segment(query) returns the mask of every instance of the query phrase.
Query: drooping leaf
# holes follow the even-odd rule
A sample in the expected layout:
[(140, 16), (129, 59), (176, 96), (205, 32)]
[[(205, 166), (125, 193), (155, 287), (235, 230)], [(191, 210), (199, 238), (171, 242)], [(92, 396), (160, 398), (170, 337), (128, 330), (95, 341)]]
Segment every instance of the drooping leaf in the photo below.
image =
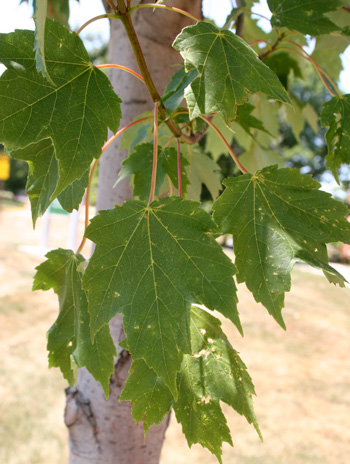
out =
[(178, 378), (179, 399), (173, 406), (177, 419), (182, 425), (183, 432), (186, 436), (189, 446), (195, 443), (199, 443), (210, 450), (221, 462), (221, 448), (224, 441), (232, 444), (230, 433), (220, 406), (220, 401), (224, 402), (246, 418), (249, 423), (253, 423), (260, 437), (260, 431), (254, 414), (251, 397), (254, 392), (254, 386), (243, 362), (228, 341), (220, 326), (222, 324), (216, 318), (199, 308), (192, 308), (191, 315), (191, 330), (192, 356), (185, 356)]
[(198, 73), (195, 69), (193, 69), (187, 73), (183, 67), (174, 73), (171, 79), (164, 92), (162, 99), (164, 105), (168, 112), (169, 117), (175, 109), (180, 106), (185, 94), (185, 88), (197, 77)]
[(213, 206), (215, 219), (225, 233), (232, 233), (238, 273), (237, 278), (239, 282), (245, 282), (257, 301), (262, 303), (281, 326), (285, 327), (281, 313), (284, 303), (284, 293), (290, 290), (291, 281), (290, 274), (296, 260), (300, 260), (338, 276), (343, 281), (340, 275), (326, 263), (328, 262), (325, 244), (334, 241), (350, 242), (350, 226), (345, 217), (348, 212), (346, 206), (332, 199), (330, 195), (317, 189), (321, 186), (310, 175), (303, 175), (296, 169), (282, 169), (272, 166), (259, 171), (255, 175), (247, 174), (234, 178), (225, 180), (226, 190)]
[(203, 184), (206, 186), (214, 200), (218, 197), (219, 193), (222, 188), (221, 181), (220, 169), (219, 165), (208, 156), (201, 152), (198, 147), (191, 146), (187, 146), (187, 150), (184, 154), (189, 163), (189, 164), (186, 168), (187, 175), (190, 183), (187, 188), (187, 193), (186, 198), (200, 202), (200, 198)]
[[(46, 156), (40, 158), (40, 172), (43, 177), (44, 164), (46, 163), (46, 177), (50, 179), (50, 189), (53, 184), (50, 169), (57, 170), (53, 158), (58, 161), (58, 181), (49, 199), (53, 200), (71, 184), (85, 174), (93, 159), (100, 156), (103, 143), (107, 137), (107, 129), (117, 130), (120, 118), (120, 102), (106, 76), (92, 65), (83, 44), (77, 35), (72, 33), (56, 22), (46, 19), (45, 40), (45, 57), (47, 70), (55, 85), (51, 85), (37, 70), (34, 49), (34, 31), (17, 31), (13, 33), (0, 35), (0, 60), (8, 68), (0, 78), (0, 139), (6, 146), (10, 154), (14, 150), (26, 148), (26, 157), (30, 157), (35, 163), (36, 151), (31, 156), (28, 151), (31, 145), (35, 150), (40, 142), (45, 144)], [(41, 179), (32, 179), (32, 183), (41, 183)], [(80, 198), (73, 201), (76, 208)], [(48, 147), (51, 141), (51, 153)], [(35, 175), (36, 167), (31, 171)]]
[[(148, 199), (150, 191), (153, 159), (153, 144), (149, 143), (136, 146), (134, 150), (123, 163), (123, 167), (119, 174), (117, 184), (125, 178), (134, 175), (133, 183), (134, 187), (133, 195), (144, 201)], [(158, 147), (158, 155), (157, 172), (155, 192), (155, 196), (158, 196), (162, 185), (165, 179), (167, 174), (176, 190), (178, 186), (177, 157), (177, 151), (173, 148), (166, 148)], [(185, 168), (189, 163), (181, 154), (181, 176), (183, 192), (185, 194), (189, 182), (186, 173)]]
[(132, 410), (134, 419), (138, 422), (143, 420), (145, 432), (149, 429), (151, 425), (160, 423), (173, 404), (178, 422), (182, 424), (183, 430), (190, 446), (195, 443), (199, 443), (210, 450), (221, 461), (221, 448), (224, 441), (232, 444), (230, 433), (219, 403), (223, 401), (254, 425), (260, 437), (261, 436), (252, 405), (252, 395), (255, 394), (253, 384), (244, 364), (230, 344), (222, 330), (220, 321), (204, 310), (197, 307), (191, 307), (191, 332), (192, 354), (185, 355), (177, 380), (179, 394), (176, 402), (166, 385), (145, 362), (139, 360), (133, 363), (130, 370), (130, 374), (120, 398), (121, 402), (130, 400), (133, 404)]
[(212, 401), (211, 396), (205, 394), (205, 389), (203, 392), (202, 375), (202, 370), (200, 364), (195, 359), (186, 356), (183, 362), (181, 371), (179, 375), (179, 401), (174, 406), (177, 421), (182, 424), (182, 430), (190, 447), (194, 444), (198, 443), (207, 448), (215, 455), (221, 464), (222, 444), (226, 442), (233, 446), (231, 435), (224, 415), (218, 401)]
[(49, 367), (60, 367), (64, 376), (72, 386), (77, 382), (76, 367), (86, 367), (96, 380), (100, 382), (107, 398), (109, 394), (109, 379), (114, 370), (114, 357), (117, 353), (107, 324), (95, 336), (94, 345), (91, 341), (88, 308), (86, 293), (81, 286), (83, 267), (85, 259), (80, 254), (75, 254), (70, 250), (57, 249), (48, 253), (46, 261), (37, 267), (37, 272), (34, 278), (33, 290), (47, 290), (52, 289), (58, 294), (59, 302), (59, 316), (48, 332)]
[[(29, 145), (22, 149), (14, 150), (10, 153), (13, 158), (27, 161), (29, 165), (29, 173), (26, 185), (26, 192), (30, 199), (33, 224), (35, 225), (37, 218), (45, 213), (51, 202), (51, 198), (57, 184), (58, 178), (58, 164), (54, 154), (54, 150), (52, 140), (48, 138)], [(74, 208), (77, 209), (83, 197), (89, 178), (89, 172), (87, 171), (80, 180), (76, 180), (61, 193), (58, 197), (63, 208), (67, 211), (71, 212)]]
[(130, 353), (134, 360), (143, 359), (165, 382), (176, 398), (176, 375), (180, 367), (184, 353), (191, 353), (189, 328), (190, 318), (190, 306), (192, 302), (199, 302), (211, 309), (216, 309), (229, 318), (241, 329), (236, 305), (235, 286), (232, 276), (236, 270), (209, 232), (217, 229), (209, 214), (199, 208), (197, 203), (173, 197), (153, 202), (150, 206), (140, 201), (129, 201), (111, 211), (103, 211), (91, 221), (85, 235), (97, 245), (84, 276), (84, 286), (88, 291), (92, 334), (96, 333), (117, 313), (123, 313), (123, 320)]
[(70, 185), (60, 194), (59, 194), (57, 198), (65, 211), (72, 212), (74, 208), (78, 210), (79, 206), (77, 208), (76, 204), (78, 203), (80, 204), (85, 192), (85, 190), (89, 183), (89, 178), (90, 170), (88, 169), (84, 175), (80, 179), (75, 181)]
[(261, 61), (251, 47), (242, 39), (230, 31), (226, 30), (221, 30), (209, 23), (202, 22), (193, 26), (185, 27), (175, 40), (173, 47), (180, 52), (184, 59), (186, 71), (196, 68), (199, 74), (185, 91), (185, 96), (188, 104), (191, 120), (202, 114), (208, 114), (218, 112), (227, 120), (234, 119), (236, 112), (236, 105), (244, 103), (247, 98), (247, 93), (265, 92), (270, 98), (289, 103), (288, 95), (275, 74), (265, 65)]
[(57, 183), (58, 175), (58, 167), (57, 162), (53, 154), (53, 147), (51, 139), (45, 139), (30, 145), (22, 149), (14, 150), (10, 153), (13, 158), (27, 161), (29, 165), (29, 172), (26, 187), (26, 193), (28, 194), (31, 204), (32, 219), (34, 226), (38, 217), (43, 214), (51, 203), (51, 197)]
[(133, 362), (130, 369), (130, 373), (119, 399), (121, 401), (130, 401), (132, 404), (132, 414), (134, 419), (137, 423), (143, 421), (145, 434), (153, 424), (159, 425), (169, 411), (174, 400), (170, 391), (163, 380), (159, 378), (153, 369), (149, 368), (147, 364), (141, 359)]
[(237, 107), (237, 112), (236, 117), (234, 121), (235, 123), (240, 125), (245, 131), (247, 133), (252, 137), (251, 129), (257, 129), (271, 135), (268, 130), (264, 126), (263, 121), (262, 121), (255, 117), (252, 113), (255, 107), (247, 102), (246, 104)]
[(267, 0), (270, 11), (272, 11), (271, 26), (284, 27), (314, 36), (329, 33), (341, 29), (336, 25), (324, 14), (336, 10), (341, 4), (341, 0)]
[(339, 181), (337, 169), (343, 164), (350, 164), (350, 93), (341, 97), (334, 97), (324, 105), (321, 115), (321, 122), (322, 126), (330, 126), (326, 134), (326, 138), (328, 149), (328, 154), (326, 158), (326, 167), (331, 170), (338, 183)]
[(47, 71), (45, 59), (44, 43), (45, 41), (45, 28), (47, 8), (47, 0), (36, 0), (34, 8), (35, 10), (33, 17), (35, 22), (35, 37), (34, 46), (36, 63), (36, 67), (39, 72), (46, 78), (51, 85), (55, 85)]

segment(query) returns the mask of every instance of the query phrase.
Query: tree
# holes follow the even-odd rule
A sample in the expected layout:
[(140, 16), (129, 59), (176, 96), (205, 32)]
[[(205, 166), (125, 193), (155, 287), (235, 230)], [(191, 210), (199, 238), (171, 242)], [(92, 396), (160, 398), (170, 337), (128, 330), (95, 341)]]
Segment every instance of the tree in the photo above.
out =
[[(158, 463), (169, 411), (172, 407), (190, 445), (199, 442), (221, 460), (222, 441), (233, 443), (220, 406), (220, 400), (231, 406), (260, 432), (252, 406), (253, 384), (242, 360), (222, 332), (219, 321), (210, 311), (217, 310), (243, 332), (238, 313), (236, 289), (233, 276), (242, 281), (283, 329), (284, 293), (290, 290), (290, 274), (296, 260), (321, 269), (329, 281), (344, 286), (344, 278), (328, 264), (326, 244), (335, 241), (350, 242), (350, 226), (346, 219), (347, 208), (320, 190), (318, 182), (294, 169), (277, 167), (273, 138), (277, 136), (275, 112), (293, 103), (306, 120), (315, 116), (296, 103), (288, 82), (292, 74), (303, 76), (304, 61), (312, 63), (331, 96), (321, 112), (321, 124), (327, 128), (328, 165), (336, 178), (339, 166), (349, 163), (350, 96), (338, 94), (333, 69), (325, 70), (333, 56), (317, 62), (303, 50), (306, 34), (317, 37), (315, 53), (332, 39), (342, 44), (349, 38), (349, 5), (345, 0), (305, 2), (268, 0), (273, 31), (266, 35), (251, 17), (252, 1), (243, 1), (231, 11), (223, 30), (200, 18), (201, 1), (155, 2), (105, 1), (106, 17), (111, 18), (110, 67), (121, 70), (110, 76), (116, 92), (100, 69), (93, 67), (78, 35), (46, 16), (47, 0), (35, 1), (36, 32), (22, 31), (0, 35), (0, 60), (8, 68), (0, 79), (0, 138), (13, 158), (29, 161), (30, 170), (26, 188), (31, 201), (33, 224), (56, 197), (67, 211), (78, 207), (86, 190), (86, 232), (78, 251), (57, 249), (48, 253), (47, 260), (37, 268), (33, 289), (53, 290), (58, 294), (60, 313), (48, 333), (49, 365), (59, 367), (72, 387), (67, 390), (66, 423), (70, 431), (71, 463)], [(217, 164), (196, 148), (204, 134), (213, 148), (213, 133), (226, 148), (242, 174), (224, 181), (225, 190), (221, 195)], [(88, 226), (89, 184), (102, 151), (98, 201), (99, 213)], [(227, 257), (214, 239), (222, 233), (233, 234), (235, 265)], [(67, 22), (68, 0), (49, 2), (48, 16)], [(203, 183), (213, 198), (213, 217), (198, 206)], [(96, 247), (88, 265), (81, 253), (87, 238), (93, 241)], [(231, 147), (233, 129), (246, 153), (239, 158)], [(180, 54), (186, 63), (175, 71), (171, 65), (180, 63)], [(129, 402), (133, 416), (143, 427), (132, 425)], [(108, 128), (114, 133), (105, 144)], [(146, 446), (143, 441), (143, 431), (148, 432)], [(166, 27), (159, 26), (166, 13)], [(187, 107), (181, 105), (185, 96)]]

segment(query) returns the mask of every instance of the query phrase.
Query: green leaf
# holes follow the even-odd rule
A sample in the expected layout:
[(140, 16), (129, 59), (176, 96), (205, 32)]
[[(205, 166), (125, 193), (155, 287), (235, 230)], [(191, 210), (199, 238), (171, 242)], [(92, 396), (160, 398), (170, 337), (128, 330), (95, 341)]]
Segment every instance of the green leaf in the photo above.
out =
[(327, 71), (328, 74), (336, 81), (338, 81), (340, 73), (343, 69), (343, 65), (341, 55), (350, 44), (349, 37), (345, 37), (328, 35), (323, 35), (318, 37), (317, 38), (315, 48), (311, 56), (317, 64)]
[(36, 62), (36, 67), (39, 72), (46, 78), (51, 85), (55, 85), (47, 71), (45, 59), (44, 45), (45, 39), (45, 30), (47, 7), (47, 0), (36, 0), (34, 6), (35, 11), (33, 16), (35, 23), (36, 28), (35, 31), (35, 37), (34, 46)]
[[(260, 23), (259, 19), (255, 18), (254, 19), (254, 15), (245, 14), (244, 23), (244, 28), (242, 38), (248, 43), (250, 43), (257, 39), (263, 39), (272, 46), (276, 39), (275, 31), (273, 29), (268, 32), (260, 27)], [(260, 54), (261, 50), (262, 49), (258, 48)]]
[(272, 13), (271, 26), (284, 27), (314, 36), (329, 33), (341, 29), (335, 24), (324, 14), (337, 9), (341, 4), (341, 0), (267, 0), (268, 5)]
[(264, 126), (263, 122), (251, 114), (255, 107), (248, 103), (247, 103), (242, 106), (237, 106), (237, 113), (234, 122), (239, 125), (244, 129), (246, 133), (252, 136), (251, 129), (257, 129), (271, 135), (267, 129)]
[(220, 406), (220, 401), (224, 402), (246, 418), (249, 423), (253, 423), (261, 439), (261, 436), (252, 405), (252, 396), (255, 392), (253, 384), (244, 364), (235, 350), (231, 346), (222, 330), (220, 321), (201, 309), (193, 307), (191, 314), (191, 330), (192, 356), (185, 356), (178, 378), (179, 400), (173, 405), (177, 420), (182, 424), (183, 431), (186, 436), (189, 446), (195, 443), (199, 443), (210, 450), (221, 462), (221, 447), (224, 440), (232, 445), (230, 433)]
[[(93, 159), (100, 157), (102, 145), (107, 138), (108, 127), (113, 131), (117, 130), (120, 118), (120, 102), (106, 76), (92, 65), (83, 44), (77, 35), (70, 32), (59, 24), (47, 19), (45, 34), (45, 56), (47, 71), (56, 85), (50, 85), (36, 69), (34, 46), (34, 33), (30, 31), (18, 31), (8, 34), (0, 34), (0, 60), (8, 68), (0, 78), (0, 139), (6, 146), (10, 154), (14, 150), (26, 148), (26, 157), (31, 157), (35, 163), (35, 151), (29, 156), (29, 145), (36, 149), (41, 142), (45, 144), (46, 156), (40, 158), (40, 172), (45, 170), (44, 166), (46, 162), (46, 177), (51, 178), (49, 182), (51, 188), (53, 183), (52, 179), (56, 174), (51, 175), (51, 170), (56, 171), (57, 167), (53, 161), (54, 156), (58, 162), (58, 179), (49, 201), (54, 199), (76, 180), (84, 176)], [(51, 140), (51, 153), (48, 145)], [(33, 176), (37, 170), (33, 167)]]
[(213, 401), (210, 395), (205, 395), (206, 392), (203, 388), (203, 378), (201, 366), (195, 359), (186, 356), (183, 362), (181, 371), (179, 375), (179, 400), (174, 406), (177, 421), (182, 424), (182, 430), (190, 447), (194, 444), (198, 443), (207, 448), (215, 455), (221, 464), (222, 444), (226, 442), (233, 446), (231, 435), (224, 415), (220, 406), (219, 401)]
[(261, 61), (251, 47), (242, 39), (230, 31), (219, 29), (209, 23), (202, 22), (193, 26), (185, 27), (175, 40), (173, 47), (180, 52), (184, 59), (186, 71), (196, 68), (199, 74), (185, 91), (185, 96), (188, 104), (191, 120), (202, 114), (208, 114), (218, 112), (227, 120), (234, 119), (236, 112), (236, 106), (243, 103), (247, 100), (247, 93), (265, 92), (270, 98), (286, 102), (290, 102), (288, 95), (275, 74), (265, 65)]
[(80, 254), (75, 254), (69, 250), (58, 249), (50, 252), (45, 256), (49, 259), (37, 267), (37, 272), (34, 278), (33, 290), (46, 290), (53, 289), (59, 299), (59, 316), (48, 332), (49, 367), (60, 367), (64, 376), (72, 386), (77, 382), (76, 367), (86, 367), (96, 380), (100, 382), (107, 398), (109, 394), (109, 380), (114, 371), (114, 357), (117, 353), (107, 324), (95, 336), (94, 345), (91, 341), (86, 293), (81, 287), (82, 273), (85, 260)]
[(176, 375), (180, 367), (184, 353), (190, 353), (190, 306), (192, 302), (202, 303), (211, 309), (216, 309), (234, 322), (241, 332), (241, 327), (236, 306), (235, 286), (232, 276), (236, 269), (209, 232), (217, 229), (210, 216), (199, 208), (198, 204), (175, 197), (171, 197), (154, 202), (149, 206), (139, 201), (129, 201), (113, 210), (100, 212), (91, 222), (85, 236), (97, 244), (84, 276), (84, 288), (88, 290), (92, 334), (96, 333), (117, 313), (124, 313), (123, 321), (129, 348), (133, 360), (142, 359), (162, 378), (176, 398)]
[[(126, 150), (128, 153), (128, 157), (133, 151), (136, 146), (142, 143), (152, 143), (154, 138), (153, 131), (153, 121), (154, 115), (150, 112), (146, 112), (134, 118), (132, 122), (133, 122), (143, 117), (151, 116), (150, 120), (139, 124), (136, 124), (130, 127), (121, 135), (120, 140), (120, 150)], [(159, 126), (158, 129), (159, 132)]]
[(305, 119), (310, 126), (314, 133), (317, 134), (319, 130), (318, 121), (319, 123), (319, 116), (316, 111), (314, 107), (311, 104), (307, 103), (302, 109), (303, 117), (304, 115)]
[(183, 99), (184, 99), (186, 87), (197, 77), (198, 73), (194, 68), (189, 72), (187, 74), (183, 66), (182, 68), (176, 71), (171, 78), (171, 79), (164, 92), (162, 99), (164, 105), (167, 110), (168, 116), (172, 114), (176, 108), (180, 106)]
[(219, 165), (208, 156), (201, 152), (198, 147), (191, 146), (187, 146), (187, 152), (185, 156), (189, 163), (189, 165), (185, 167), (190, 184), (187, 188), (187, 193), (186, 198), (200, 202), (200, 198), (203, 184), (206, 186), (214, 200), (218, 197), (219, 193), (222, 190), (220, 169)]
[[(255, 106), (254, 114), (258, 119), (263, 121), (265, 127), (272, 136), (276, 138), (279, 137), (280, 124), (279, 121), (278, 113), (281, 106), (278, 102), (274, 101), (270, 101), (266, 98), (264, 94), (258, 94), (260, 95), (254, 96)], [(264, 132), (260, 131), (256, 136), (257, 141), (261, 144), (265, 146), (269, 146), (271, 142), (271, 136)]]
[[(148, 143), (135, 146), (134, 150), (123, 163), (123, 167), (119, 174), (117, 184), (125, 178), (134, 175), (133, 183), (134, 187), (133, 196), (137, 196), (141, 200), (146, 201), (149, 196), (151, 184), (151, 179), (153, 159), (153, 144)], [(166, 148), (158, 147), (158, 157), (155, 195), (157, 197), (167, 174), (176, 190), (178, 187), (177, 157), (177, 151), (173, 148)], [(181, 155), (181, 174), (183, 193), (185, 194), (189, 182), (186, 175), (185, 167), (190, 163)]]
[(328, 149), (328, 154), (326, 158), (326, 167), (331, 170), (338, 183), (339, 181), (337, 169), (343, 164), (350, 164), (350, 93), (341, 97), (334, 97), (324, 105), (321, 115), (321, 122), (322, 126), (330, 126), (326, 134), (326, 138)]
[[(136, 124), (125, 131), (121, 137), (120, 149), (128, 151), (129, 155), (133, 152), (136, 146), (142, 143), (153, 143), (154, 134), (153, 131), (153, 122), (149, 121), (145, 121), (144, 123)], [(164, 122), (158, 121), (158, 146), (176, 146), (176, 141), (173, 134)], [(176, 123), (180, 124), (187, 121), (182, 121), (183, 117), (188, 119), (188, 115), (181, 114), (174, 117), (173, 118)], [(153, 113), (149, 112), (146, 112), (134, 118), (133, 122), (143, 117), (151, 116), (150, 120), (153, 119)]]
[(69, 28), (69, 26), (68, 21), (70, 12), (69, 5), (69, 0), (50, 0), (50, 7), (48, 11), (48, 15), (51, 19), (55, 19), (61, 23), (65, 27)]
[(262, 147), (257, 143), (255, 142), (251, 145), (250, 149), (245, 151), (239, 158), (240, 161), (247, 170), (249, 172), (255, 172), (273, 164), (277, 164), (279, 167), (283, 167), (285, 163), (284, 158), (276, 152)]
[(296, 139), (300, 144), (300, 134), (304, 129), (306, 121), (308, 122), (315, 133), (319, 132), (318, 131), (318, 122), (319, 118), (314, 108), (308, 103), (301, 107), (298, 101), (292, 98), (293, 104), (293, 108), (288, 107), (286, 110), (287, 118), (286, 122), (290, 125)]
[(45, 139), (35, 143), (31, 144), (24, 148), (12, 151), (11, 155), (13, 158), (27, 161), (29, 165), (29, 172), (26, 187), (26, 191), (30, 199), (33, 224), (35, 225), (37, 218), (45, 212), (51, 202), (51, 197), (57, 183), (58, 175), (58, 165), (53, 153), (53, 147), (51, 139)]
[[(264, 132), (269, 135), (269, 139), (272, 135), (265, 127), (262, 121), (255, 117), (252, 113), (255, 109), (255, 107), (249, 103), (237, 107), (236, 119), (229, 124), (226, 124), (220, 116), (217, 116), (212, 119), (213, 124), (217, 127), (228, 143), (231, 145), (234, 138), (241, 147), (245, 148), (245, 150), (251, 150), (253, 144), (254, 146), (253, 140), (256, 136), (256, 131), (252, 132), (252, 128)], [(216, 160), (224, 153), (229, 153), (226, 146), (214, 130), (209, 129), (206, 135), (206, 143), (205, 148), (207, 152), (210, 152), (214, 160)], [(250, 137), (246, 137), (248, 133)]]
[[(210, 153), (214, 161), (217, 161), (220, 156), (224, 153), (227, 153), (227, 148), (222, 139), (210, 126), (206, 134), (205, 143), (205, 151)], [(237, 133), (232, 127), (234, 123), (227, 125), (224, 121), (221, 116), (217, 115), (212, 118), (213, 123), (221, 133), (227, 142), (231, 145), (234, 137), (236, 137)], [(238, 130), (243, 134), (243, 140), (252, 140), (247, 137), (245, 131), (238, 126)], [(217, 165), (216, 169), (219, 169), (219, 166)]]
[[(296, 260), (303, 261), (327, 271), (331, 269), (327, 262), (326, 243), (340, 241), (350, 243), (350, 225), (345, 217), (349, 213), (346, 206), (332, 199), (330, 195), (318, 189), (320, 185), (310, 175), (303, 175), (296, 169), (282, 169), (272, 166), (259, 171), (254, 175), (248, 174), (235, 178), (225, 180), (226, 190), (213, 206), (214, 217), (224, 233), (232, 233), (238, 273), (237, 278), (239, 282), (245, 282), (257, 301), (262, 303), (281, 326), (285, 327), (281, 313), (284, 303), (284, 293), (290, 290), (291, 281), (290, 274)], [(339, 275), (336, 271), (332, 270), (333, 274)]]
[(133, 363), (130, 369), (130, 374), (127, 380), (124, 388), (119, 398), (120, 401), (130, 401), (132, 404), (132, 413), (133, 417), (136, 422), (143, 421), (145, 434), (153, 424), (159, 425), (170, 410), (174, 400), (170, 391), (162, 379), (157, 376), (153, 369), (149, 368), (143, 360), (139, 359)]
[(260, 432), (253, 409), (252, 396), (255, 392), (253, 384), (244, 364), (230, 344), (222, 330), (220, 321), (202, 309), (192, 306), (191, 313), (191, 333), (192, 355), (185, 355), (177, 379), (179, 395), (177, 401), (174, 400), (169, 390), (161, 378), (141, 360), (134, 362), (130, 370), (130, 374), (120, 398), (121, 402), (129, 400), (133, 403), (132, 411), (134, 419), (138, 422), (143, 420), (145, 432), (154, 424), (159, 424), (167, 413), (173, 403), (177, 420), (182, 424), (183, 430), (190, 446), (195, 443), (199, 443), (210, 450), (221, 461), (221, 449), (223, 441), (232, 444), (230, 433), (219, 403), (223, 401), (254, 425), (260, 437)]
[(57, 197), (60, 203), (64, 210), (71, 212), (75, 209), (78, 210), (86, 189), (89, 183), (89, 178), (90, 170), (88, 169), (81, 179), (75, 181), (70, 185)]
[(228, 15), (226, 19), (225, 24), (223, 27), (223, 28), (228, 29), (231, 27), (232, 23), (236, 21), (237, 17), (240, 13), (241, 8), (246, 8), (247, 6), (247, 4), (245, 0), (242, 0), (241, 3), (242, 4), (238, 7), (234, 7)]
[(276, 52), (271, 55), (269, 55), (264, 59), (264, 63), (276, 74), (284, 87), (288, 89), (288, 78), (292, 70), (294, 74), (293, 78), (294, 77), (302, 77), (301, 70), (297, 61), (290, 56), (289, 53), (283, 52)]
[[(51, 198), (57, 184), (58, 178), (58, 164), (54, 156), (54, 151), (51, 139), (47, 138), (35, 143), (29, 145), (22, 149), (14, 150), (10, 153), (13, 158), (27, 161), (29, 165), (29, 173), (26, 185), (26, 191), (30, 199), (32, 216), (34, 227), (38, 217), (44, 214), (51, 202)], [(87, 171), (80, 180), (75, 181), (62, 192), (58, 197), (59, 201), (65, 210), (70, 212), (74, 209), (78, 209), (89, 180), (89, 171)]]

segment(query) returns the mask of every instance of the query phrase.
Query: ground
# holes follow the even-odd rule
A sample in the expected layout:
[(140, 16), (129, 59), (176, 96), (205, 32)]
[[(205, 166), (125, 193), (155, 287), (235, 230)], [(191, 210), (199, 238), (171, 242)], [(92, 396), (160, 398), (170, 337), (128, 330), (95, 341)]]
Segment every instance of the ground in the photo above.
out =
[[(287, 296), (284, 314), (287, 326), (285, 333), (260, 305), (256, 304), (243, 285), (239, 286), (239, 306), (245, 337), (241, 338), (229, 321), (224, 321), (224, 328), (231, 342), (247, 365), (256, 387), (255, 409), (265, 442), (261, 444), (253, 428), (223, 404), (236, 447), (224, 446), (223, 464), (346, 464), (350, 455), (350, 319), (349, 304), (350, 290), (334, 288), (325, 279), (302, 268), (293, 272), (293, 291)], [(52, 292), (31, 292), (31, 282), (35, 267), (43, 260), (39, 257), (43, 241), (42, 222), (32, 231), (28, 207), (20, 208), (6, 203), (0, 213), (1, 242), (0, 247), (0, 380), (0, 462), (6, 464), (65, 464), (68, 455), (63, 417), (65, 383), (58, 370), (47, 370), (46, 332), (57, 316), (57, 301)], [(217, 462), (208, 451), (196, 445), (189, 450), (176, 420), (172, 417), (163, 449), (161, 464), (211, 464)], [(49, 247), (65, 247), (68, 239), (68, 216), (52, 215), (49, 239)]]

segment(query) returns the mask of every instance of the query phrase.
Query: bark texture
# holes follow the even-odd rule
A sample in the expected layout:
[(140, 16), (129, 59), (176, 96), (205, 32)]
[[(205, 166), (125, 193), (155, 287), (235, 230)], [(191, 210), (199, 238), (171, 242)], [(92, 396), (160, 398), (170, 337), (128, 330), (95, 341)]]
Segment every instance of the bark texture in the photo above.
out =
[[(67, 401), (65, 415), (65, 422), (69, 430), (70, 464), (158, 464), (165, 433), (168, 423), (167, 417), (160, 426), (153, 426), (144, 440), (142, 424), (136, 425), (131, 416), (131, 408), (129, 402), (117, 402), (127, 377), (131, 362), (129, 355), (118, 347), (118, 357), (115, 362), (115, 374), (111, 377), (109, 401), (106, 401), (101, 387), (84, 368), (80, 370), (78, 387), (66, 389)], [(181, 62), (181, 56), (171, 48), (172, 42), (182, 28), (193, 23), (190, 19), (176, 13), (145, 8), (134, 13), (132, 19), (151, 74), (160, 96), (175, 69), (173, 65)], [(118, 184), (118, 188), (113, 188), (126, 153), (119, 150), (119, 139), (104, 154), (100, 163), (97, 209), (108, 209), (131, 198), (131, 191), (127, 180)], [(135, 78), (124, 72), (112, 70), (109, 77), (117, 93), (123, 101), (122, 108), (123, 119), (121, 125), (123, 127), (139, 114), (153, 109), (153, 103), (144, 85)], [(111, 23), (111, 35), (109, 47), (109, 62), (125, 65), (139, 72), (122, 23), (114, 19)], [(202, 0), (168, 0), (167, 5), (185, 9), (200, 18)], [(118, 316), (111, 321), (111, 330), (116, 346), (123, 336), (122, 319)], [(107, 1), (103, 0), (106, 10), (111, 11)], [(131, 4), (147, 2), (139, 1)]]

